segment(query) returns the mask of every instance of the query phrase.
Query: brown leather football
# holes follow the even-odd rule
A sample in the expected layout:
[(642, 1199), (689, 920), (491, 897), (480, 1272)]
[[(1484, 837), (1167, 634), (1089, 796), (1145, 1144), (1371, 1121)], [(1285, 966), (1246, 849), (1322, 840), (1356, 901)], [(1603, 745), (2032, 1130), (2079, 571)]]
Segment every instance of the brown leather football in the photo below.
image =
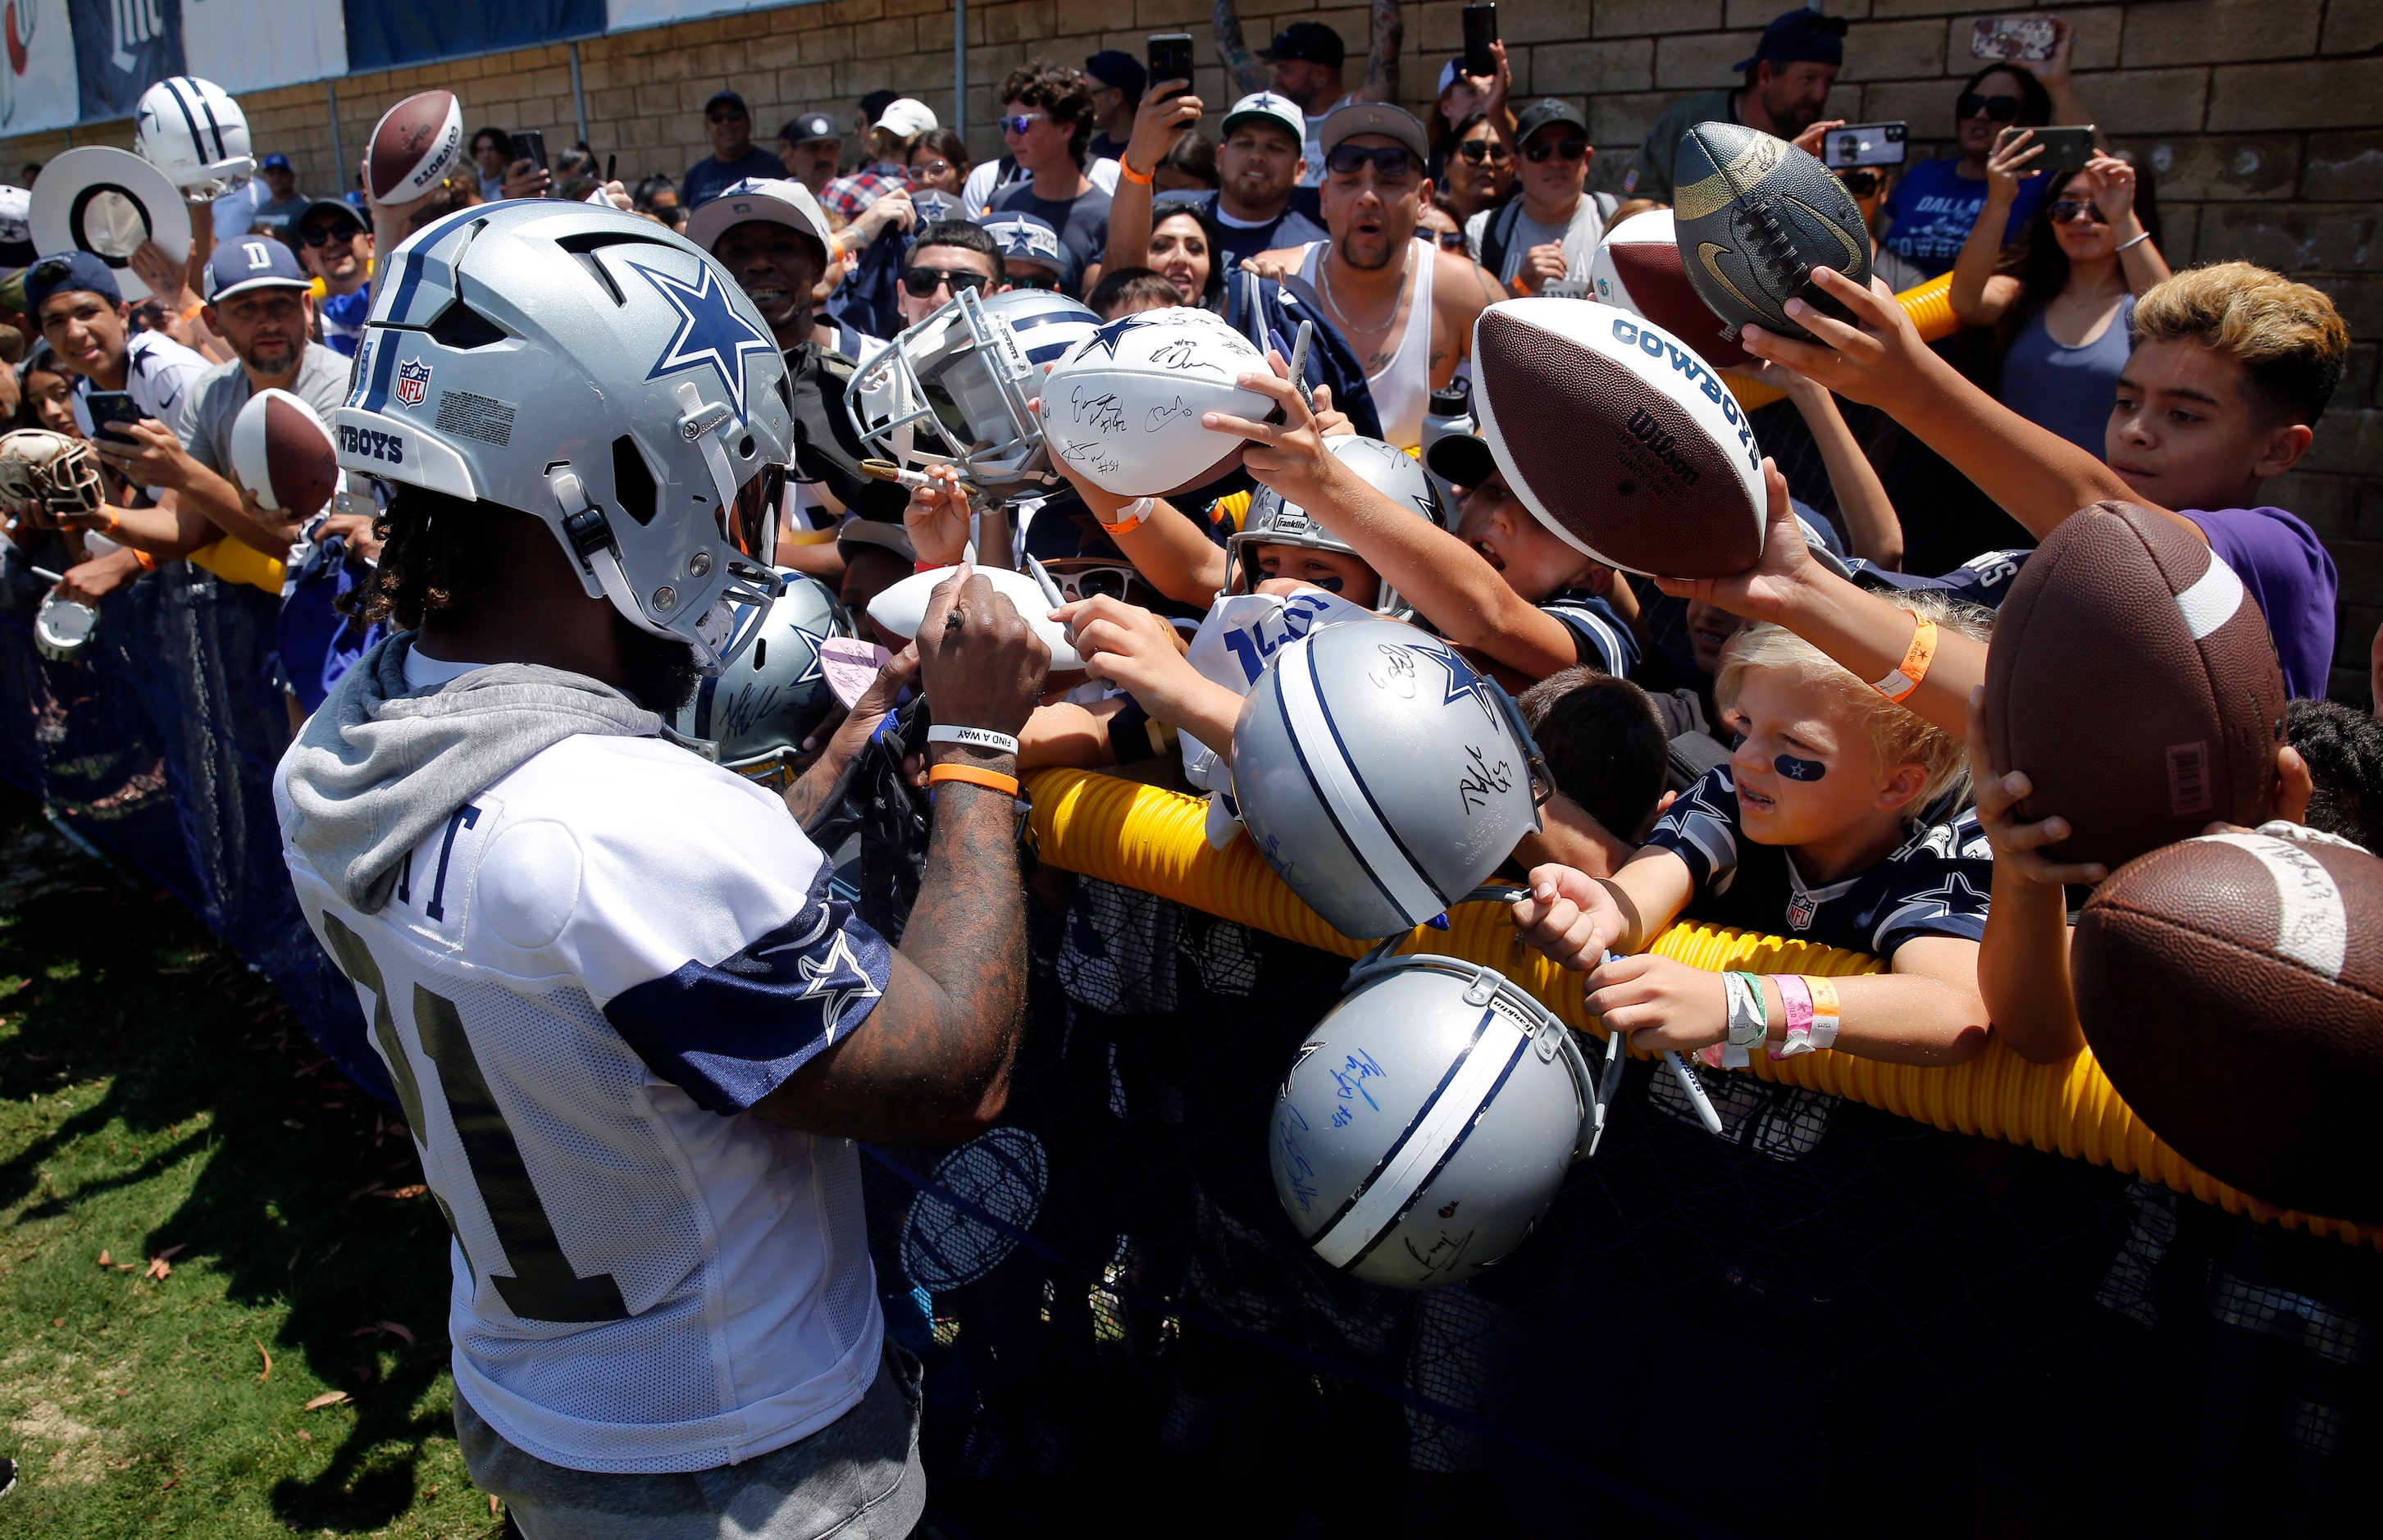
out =
[(2375, 1110), (2383, 1100), (2383, 861), (2354, 848), (2253, 833), (2193, 839), (2156, 850), (2118, 871), (2096, 890), (2080, 917), (2072, 952), (2074, 992), (2081, 1023), (2098, 1061), (2130, 1107), (2183, 1156), (2221, 1180), (2266, 1201), (2321, 1216), (2356, 1220), (2383, 1219), (2383, 1170), (2375, 1160)]
[(371, 196), (379, 203), (402, 204), (427, 194), (460, 165), (463, 157), (463, 121), (459, 102), (451, 91), (433, 90), (408, 96), (392, 106), (376, 125), (367, 149), (366, 178)]
[(2272, 817), (2287, 696), (2273, 645), (2254, 598), (2204, 542), (2167, 518), (2130, 504), (2102, 502), (2062, 523), (2027, 562), (1998, 613), (1988, 659), (1983, 707), (1994, 772), (2020, 770), (2034, 782), (2018, 815), (2030, 822), (2057, 815), (2070, 823), (2071, 837), (2046, 850), (2055, 860), (2119, 866), (2160, 845), (2193, 836), (2216, 819), (2253, 827)]

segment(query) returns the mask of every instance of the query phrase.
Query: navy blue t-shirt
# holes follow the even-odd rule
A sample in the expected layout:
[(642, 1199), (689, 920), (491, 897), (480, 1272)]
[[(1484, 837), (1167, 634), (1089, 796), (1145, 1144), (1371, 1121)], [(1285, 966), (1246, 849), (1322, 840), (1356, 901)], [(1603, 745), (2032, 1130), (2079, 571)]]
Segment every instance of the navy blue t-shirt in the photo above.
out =
[(1611, 675), (1627, 677), (1639, 662), (1639, 648), (1628, 625), (1606, 599), (1581, 588), (1555, 594), (1537, 607), (1562, 623), (1573, 633), (1580, 664), (1593, 667)]
[(1216, 223), (1225, 256), (1231, 267), (1265, 251), (1295, 247), (1328, 239), (1328, 232), (1323, 228), (1313, 189), (1296, 189), (1282, 213), (1275, 220), (1261, 226), (1239, 227), (1222, 217), (1219, 207), (1220, 193), (1209, 192), (1198, 199)]
[[(1883, 211), (1893, 221), (1882, 244), (1932, 277), (1950, 269), (1983, 208), (1989, 185), (1983, 178), (1972, 181), (1956, 174), (1957, 159), (1936, 159), (1908, 164), (1888, 196)], [(2007, 218), (2003, 240), (2007, 243), (2023, 234), (2043, 199), (2047, 178), (2036, 177), (2021, 181)]]
[(1849, 878), (1814, 888), (1805, 885), (1786, 847), (1757, 844), (1742, 835), (1732, 766), (1719, 764), (1679, 798), (1648, 836), (1648, 844), (1676, 853), (1689, 866), (1696, 891), (1682, 918), (1860, 952), (1888, 960), (1904, 942), (1926, 934), (1981, 941), (1990, 908), (1992, 851), (1973, 811), (1948, 792), (1910, 826), (1906, 841), (1875, 865)]
[(755, 147), (735, 162), (723, 164), (714, 155), (708, 155), (689, 168), (681, 184), (681, 198), (690, 210), (722, 194), (730, 185), (746, 179), (786, 179), (786, 168), (775, 154)]

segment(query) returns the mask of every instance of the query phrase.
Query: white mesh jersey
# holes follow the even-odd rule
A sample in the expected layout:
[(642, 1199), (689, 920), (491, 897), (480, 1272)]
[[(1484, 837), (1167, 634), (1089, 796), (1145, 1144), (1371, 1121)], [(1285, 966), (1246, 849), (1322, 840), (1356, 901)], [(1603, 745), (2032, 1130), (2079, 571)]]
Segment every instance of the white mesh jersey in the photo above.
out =
[[(865, 1235), (857, 1152), (851, 1141), (800, 1133), (746, 1112), (821, 1049), (859, 1027), (883, 991), (891, 955), (884, 942), (827, 892), (827, 866), (772, 794), (657, 739), (580, 735), (549, 747), (469, 800), (407, 856), (389, 905), (368, 916), (348, 905), (285, 837), (285, 851), (309, 925), (353, 983), (404, 1105), (431, 1187), (454, 1233), (451, 1327), (458, 1387), (492, 1426), (522, 1448), (560, 1466), (605, 1473), (701, 1471), (765, 1453), (826, 1426), (859, 1399), (877, 1373), (883, 1327)], [(286, 833), (290, 809), (279, 777), (276, 795)]]

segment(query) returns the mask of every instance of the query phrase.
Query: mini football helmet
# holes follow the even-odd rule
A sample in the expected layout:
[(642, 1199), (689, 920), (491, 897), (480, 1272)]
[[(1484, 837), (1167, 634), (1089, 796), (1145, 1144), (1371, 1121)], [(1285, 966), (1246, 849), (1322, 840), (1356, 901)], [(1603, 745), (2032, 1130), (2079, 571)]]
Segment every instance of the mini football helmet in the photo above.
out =
[(1477, 673), (1443, 641), (1408, 624), (1385, 620), (1325, 626), (1284, 645), (1247, 696), (1234, 732), (1232, 771), (1235, 802), (1257, 848), (1296, 894), (1345, 936), (1377, 940), (1439, 916), (1488, 876), (1539, 823), (1537, 809), (1552, 782), (1515, 705), (1495, 681)]
[(1618, 1039), (1610, 1039), (1602, 1074), (1594, 1075), (1574, 1034), (1535, 997), (1488, 967), (1451, 955), (1387, 955), (1401, 936), (1352, 967), (1344, 999), (1309, 1033), (1280, 1088), (1271, 1120), (1269, 1157), (1277, 1190), (1288, 1216), (1321, 1262), (1372, 1283), (1401, 1288), (1429, 1288), (1463, 1281), (1503, 1259), (1526, 1238), (1555, 1199), (1571, 1164), (1593, 1152), (1619, 1080)]
[(1101, 327), (1097, 315), (1081, 304), (1056, 293), (1022, 290), (985, 297), (965, 289), (924, 320), (906, 329), (855, 373), (846, 393), (847, 412), (864, 442), (896, 463), (916, 468), (936, 463), (956, 465), (975, 485), (998, 494), (1055, 481), (1040, 423), (1026, 404), (1040, 396), (1044, 364), (1055, 362)]
[(136, 151), (192, 198), (212, 199), (246, 182), (255, 171), (249, 126), (242, 110), (229, 94), (210, 80), (178, 75), (156, 82), (141, 96), (136, 107)]
[[(1241, 530), (1229, 538), (1230, 556), (1241, 571), (1243, 591), (1253, 591), (1263, 577), (1257, 548), (1266, 545), (1285, 545), (1356, 556), (1354, 549), (1271, 487), (1261, 485), (1253, 494)], [(1415, 458), (1381, 439), (1340, 435), (1325, 439), (1326, 447), (1376, 489), (1443, 528), (1448, 524), (1447, 511), (1428, 474)], [(1414, 611), (1384, 579), (1373, 609), (1403, 621)]]
[(22, 428), (0, 436), (0, 499), (19, 507), (38, 502), (52, 517), (88, 515), (97, 512), (104, 496), (96, 453), (88, 442), (40, 428)]
[(457, 211), (422, 228), (384, 259), (347, 399), (331, 418), (342, 470), (530, 512), (544, 521), (574, 561), (588, 596), (604, 598), (638, 628), (689, 643), (705, 671), (714, 671), (751, 637), (782, 581), (771, 565), (784, 464), (793, 453), (792, 405), (784, 362), (768, 326), (736, 282), (696, 245), (654, 222), (605, 205), (519, 199)]
[(821, 660), (821, 644), (829, 637), (854, 634), (843, 607), (823, 583), (783, 568), (784, 591), (760, 621), (749, 644), (716, 675), (703, 679), (694, 696), (673, 715), (670, 726), (681, 744), (749, 779), (782, 788), (793, 779), (795, 758), (805, 738), (827, 715), (834, 700)]

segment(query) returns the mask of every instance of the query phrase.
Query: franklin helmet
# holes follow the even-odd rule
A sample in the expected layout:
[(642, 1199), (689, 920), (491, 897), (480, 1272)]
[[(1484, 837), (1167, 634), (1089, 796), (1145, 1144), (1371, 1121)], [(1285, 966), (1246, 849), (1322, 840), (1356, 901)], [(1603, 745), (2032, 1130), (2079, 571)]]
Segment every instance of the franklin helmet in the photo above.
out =
[(1321, 1262), (1366, 1281), (1393, 1287), (1429, 1288), (1463, 1281), (1499, 1262), (1522, 1243), (1555, 1199), (1570, 1164), (1594, 1152), (1621, 1068), (1610, 1045), (1601, 1075), (1595, 1077), (1574, 1035), (1547, 1007), (1494, 969), (1446, 955), (1386, 956), (1388, 943), (1351, 970), (1346, 997), (1309, 1033), (1279, 1090), (1271, 1123), (1268, 1152), (1278, 1195), (1294, 1226)]
[(53, 517), (96, 514), (104, 498), (96, 453), (88, 442), (40, 428), (22, 428), (0, 436), (0, 499), (18, 506), (38, 503)]
[(1232, 754), (1233, 796), (1254, 844), (1292, 891), (1345, 937), (1378, 939), (1436, 918), (1488, 876), (1539, 823), (1537, 809), (1550, 781), (1512, 697), (1437, 638), (1403, 622), (1375, 621), (1328, 626), (1285, 644), (1251, 690), (1237, 720)]
[(989, 491), (1006, 492), (1055, 480), (1039, 421), (1026, 404), (1040, 395), (1044, 363), (1055, 362), (1100, 328), (1098, 317), (1084, 305), (1054, 292), (1021, 290), (985, 297), (964, 289), (923, 321), (906, 329), (855, 373), (846, 393), (847, 412), (864, 442), (897, 463), (916, 468), (940, 463), (956, 465), (972, 482)]
[(736, 282), (696, 246), (661, 225), (605, 205), (520, 199), (460, 210), (423, 228), (385, 259), (345, 404), (331, 414), (342, 470), (532, 513), (545, 522), (578, 567), (583, 586), (646, 632), (690, 643), (706, 672), (715, 671), (756, 630), (782, 581), (770, 564), (793, 438), (791, 399), (784, 361), (767, 326)]
[(214, 198), (247, 181), (255, 170), (249, 128), (243, 111), (229, 94), (210, 80), (178, 75), (154, 84), (140, 97), (136, 109), (136, 152), (193, 198)]
[(715, 676), (707, 678), (670, 721), (673, 734), (700, 754), (748, 778), (782, 787), (792, 780), (793, 761), (805, 738), (826, 717), (834, 700), (821, 663), (821, 643), (830, 636), (850, 636), (853, 631), (838, 600), (822, 583), (801, 573), (781, 568), (784, 587), (746, 647)]
[[(1284, 545), (1355, 556), (1354, 549), (1275, 490), (1261, 484), (1253, 493), (1241, 530), (1228, 540), (1232, 559), (1241, 571), (1243, 590), (1253, 592), (1263, 577), (1258, 548), (1265, 545)], [(1326, 447), (1374, 487), (1402, 507), (1412, 508), (1437, 526), (1447, 527), (1446, 510), (1428, 474), (1415, 458), (1381, 439), (1337, 435), (1325, 440)], [(1380, 613), (1405, 620), (1414, 612), (1385, 579), (1373, 608)]]

